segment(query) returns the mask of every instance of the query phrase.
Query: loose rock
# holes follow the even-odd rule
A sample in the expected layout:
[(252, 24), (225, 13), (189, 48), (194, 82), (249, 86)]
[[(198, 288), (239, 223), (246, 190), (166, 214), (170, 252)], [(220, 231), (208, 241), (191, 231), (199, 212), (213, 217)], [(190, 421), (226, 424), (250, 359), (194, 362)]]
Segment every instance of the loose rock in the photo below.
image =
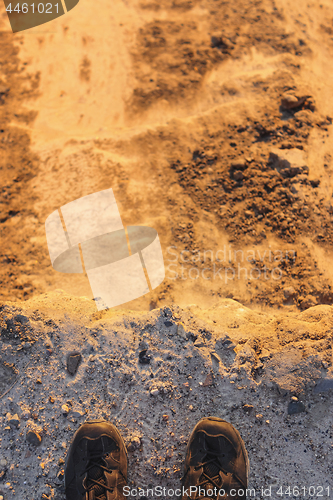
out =
[(288, 299), (292, 298), (296, 296), (296, 289), (295, 291), (294, 287), (287, 287), (283, 289), (284, 296), (287, 300)]
[(84, 412), (79, 410), (75, 410), (71, 412), (71, 416), (76, 419), (76, 418), (80, 418), (84, 416)]
[(206, 378), (203, 384), (204, 387), (212, 386), (213, 384), (213, 377), (211, 373), (209, 373), (206, 377)]
[(39, 446), (41, 444), (42, 440), (42, 438), (39, 432), (35, 429), (32, 429), (28, 431), (26, 435), (26, 440), (31, 444), (35, 446)]
[(284, 94), (281, 100), (281, 105), (286, 109), (292, 109), (298, 106), (299, 100), (295, 95), (291, 94)]
[(130, 442), (127, 447), (128, 451), (132, 452), (140, 448), (141, 444), (141, 441), (139, 437), (135, 436), (131, 438)]
[(69, 355), (67, 359), (67, 370), (73, 377), (77, 371), (77, 370), (82, 358), (81, 354), (77, 352), (69, 354)]
[(245, 404), (243, 405), (243, 409), (246, 413), (250, 414), (253, 410), (254, 409), (253, 405), (247, 404)]
[(231, 50), (233, 48), (231, 43), (224, 37), (217, 34), (215, 34), (211, 36), (211, 45), (213, 48), (217, 48), (222, 50), (223, 51)]
[(284, 176), (290, 178), (303, 173), (308, 173), (308, 167), (306, 164), (304, 157), (304, 153), (300, 149), (295, 148), (295, 149), (284, 150), (276, 149), (272, 149), (269, 155), (268, 165), (276, 170)]
[(285, 93), (282, 97), (281, 102), (281, 106), (288, 110), (293, 109), (294, 109), (303, 105), (307, 100), (311, 98), (311, 96), (309, 95), (301, 96), (297, 96), (291, 93)]
[(63, 415), (67, 416), (70, 411), (70, 409), (68, 405), (66, 404), (65, 404), (61, 406), (61, 408)]
[(186, 336), (186, 334), (185, 329), (183, 323), (179, 323), (177, 327), (177, 334), (184, 339), (188, 338)]
[(326, 379), (321, 379), (316, 385), (314, 389), (315, 394), (316, 393), (325, 392), (331, 389), (333, 389), (333, 378), (324, 378)]
[(142, 364), (149, 364), (151, 360), (151, 356), (148, 354), (147, 353), (147, 349), (143, 349), (145, 350), (140, 351), (139, 356), (139, 363)]
[(18, 415), (19, 414), (14, 414), (16, 415), (10, 416), (10, 418), (8, 420), (9, 425), (13, 427), (18, 428), (18, 427), (20, 423), (20, 419)]
[(291, 400), (288, 406), (288, 415), (297, 414), (305, 411), (305, 407), (303, 403), (302, 402)]

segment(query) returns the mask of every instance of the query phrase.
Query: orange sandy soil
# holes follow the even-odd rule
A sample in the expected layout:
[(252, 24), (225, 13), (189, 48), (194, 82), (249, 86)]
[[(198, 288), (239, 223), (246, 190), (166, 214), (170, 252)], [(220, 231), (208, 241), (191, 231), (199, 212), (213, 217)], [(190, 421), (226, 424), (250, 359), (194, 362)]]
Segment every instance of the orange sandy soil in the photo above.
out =
[[(165, 258), (166, 280), (153, 293), (127, 304), (129, 309), (146, 310), (173, 302), (183, 305), (197, 303), (209, 308), (223, 297), (233, 298), (254, 309), (281, 308), (292, 310), (332, 303), (332, 144), (333, 21), (330, 1), (308, 3), (293, 1), (165, 1), (162, 8), (158, 2), (103, 2), (98, 7), (83, 1), (68, 14), (45, 25), (12, 35), (3, 5), (1, 9), (0, 78), (1, 258), (0, 279), (2, 300), (26, 300), (38, 294), (60, 288), (76, 296), (93, 297), (85, 276), (58, 274), (50, 264), (43, 222), (51, 212), (71, 200), (107, 188), (113, 188), (124, 225), (151, 225), (158, 230)], [(285, 175), (267, 160), (275, 148), (283, 155), (291, 149), (303, 154), (305, 169)], [(297, 107), (288, 110), (280, 104), (285, 92), (301, 98)]]

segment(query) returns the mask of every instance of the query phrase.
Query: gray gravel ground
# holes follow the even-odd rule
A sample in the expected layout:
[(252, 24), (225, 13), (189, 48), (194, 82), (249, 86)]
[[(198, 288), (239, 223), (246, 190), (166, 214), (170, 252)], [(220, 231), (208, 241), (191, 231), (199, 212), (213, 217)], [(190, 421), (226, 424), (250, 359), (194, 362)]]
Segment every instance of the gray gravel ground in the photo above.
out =
[[(93, 301), (83, 298), (74, 298), (59, 291), (24, 303), (8, 303), (1, 307), (0, 420), (0, 491), (5, 500), (16, 498), (38, 500), (43, 498), (64, 499), (63, 469), (65, 457), (74, 432), (85, 419), (104, 417), (117, 425), (129, 449), (129, 484), (134, 487), (179, 487), (187, 440), (196, 422), (204, 416), (213, 415), (229, 421), (239, 430), (246, 444), (250, 461), (250, 487), (248, 498), (293, 498), (332, 497), (333, 462), (332, 457), (333, 435), (331, 373), (332, 355), (331, 346), (333, 307), (318, 306), (286, 318), (254, 312), (229, 299), (222, 300), (218, 307), (205, 311), (193, 306), (183, 310), (174, 305), (142, 314), (119, 311), (96, 312)], [(67, 370), (68, 356), (78, 352), (82, 358), (73, 376)]]

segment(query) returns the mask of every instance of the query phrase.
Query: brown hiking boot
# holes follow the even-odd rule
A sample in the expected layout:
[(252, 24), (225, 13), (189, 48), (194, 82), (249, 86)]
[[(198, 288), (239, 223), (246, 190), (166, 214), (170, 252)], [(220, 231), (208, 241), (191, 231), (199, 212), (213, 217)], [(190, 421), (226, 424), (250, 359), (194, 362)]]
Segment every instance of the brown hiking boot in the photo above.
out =
[(182, 486), (182, 500), (194, 500), (199, 499), (220, 500), (224, 499), (245, 500), (248, 481), (249, 462), (244, 443), (236, 429), (229, 423), (217, 417), (207, 417), (200, 420), (194, 429), (189, 440), (187, 448)]
[(92, 420), (84, 423), (76, 432), (66, 458), (65, 471), (66, 500), (124, 500), (123, 489), (127, 484), (127, 451), (123, 440), (116, 427), (109, 422), (102, 420)]

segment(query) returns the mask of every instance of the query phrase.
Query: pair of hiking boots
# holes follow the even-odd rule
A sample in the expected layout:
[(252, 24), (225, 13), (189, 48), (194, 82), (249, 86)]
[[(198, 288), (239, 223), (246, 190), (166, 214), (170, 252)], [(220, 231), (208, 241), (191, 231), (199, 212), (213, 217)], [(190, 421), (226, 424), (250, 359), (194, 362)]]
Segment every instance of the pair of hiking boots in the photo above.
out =
[[(200, 420), (195, 427), (190, 437), (187, 448), (181, 489), (176, 490), (176, 499), (189, 500), (226, 500), (227, 498), (235, 500), (245, 500), (248, 481), (249, 463), (244, 443), (238, 432), (230, 423), (215, 417), (207, 417)], [(92, 420), (84, 423), (76, 432), (66, 458), (65, 471), (66, 500), (124, 500), (130, 496), (130, 489), (127, 485), (127, 451), (123, 440), (117, 428), (109, 422), (102, 420)]]

